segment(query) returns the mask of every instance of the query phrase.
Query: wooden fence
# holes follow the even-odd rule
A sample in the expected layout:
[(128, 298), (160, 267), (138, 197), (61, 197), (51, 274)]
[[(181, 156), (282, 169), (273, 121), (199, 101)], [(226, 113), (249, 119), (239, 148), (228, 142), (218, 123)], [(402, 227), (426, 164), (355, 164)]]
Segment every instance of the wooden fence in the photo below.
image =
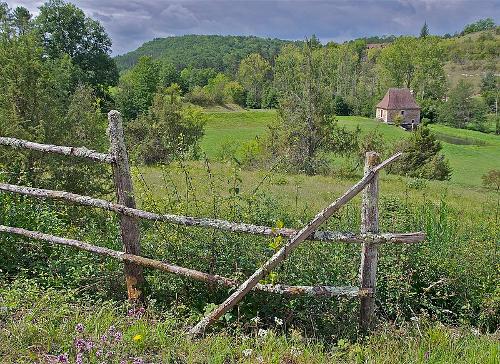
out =
[[(109, 163), (112, 167), (117, 203), (62, 191), (58, 191), (0, 183), (0, 191), (47, 199), (58, 199), (70, 203), (93, 207), (117, 213), (120, 219), (120, 228), (123, 251), (117, 251), (79, 241), (14, 227), (0, 225), (0, 232), (41, 240), (49, 243), (69, 246), (120, 260), (124, 265), (124, 272), (129, 301), (142, 300), (142, 287), (144, 283), (143, 267), (152, 268), (209, 283), (235, 288), (234, 293), (189, 331), (194, 335), (202, 334), (208, 325), (212, 324), (244, 298), (249, 291), (256, 290), (277, 294), (294, 295), (360, 297), (360, 329), (366, 333), (373, 325), (376, 284), (376, 273), (378, 254), (377, 245), (383, 243), (416, 243), (425, 240), (423, 232), (407, 233), (379, 233), (378, 214), (378, 176), (381, 169), (401, 157), (399, 153), (380, 163), (378, 155), (369, 151), (366, 156), (364, 177), (341, 196), (318, 214), (299, 231), (287, 228), (275, 229), (271, 227), (214, 219), (147, 212), (136, 208), (128, 157), (124, 141), (123, 127), (120, 112), (110, 110), (108, 114), (109, 126), (110, 152), (106, 154), (83, 148), (41, 144), (13, 138), (0, 137), (0, 145), (83, 158), (96, 162)], [(218, 275), (210, 274), (141, 256), (138, 218), (187, 226), (211, 228), (233, 232), (272, 236), (284, 236), (289, 241), (243, 283)], [(260, 284), (261, 280), (289, 256), (292, 251), (305, 240), (362, 244), (359, 287), (304, 286)], [(361, 230), (359, 234), (317, 230), (319, 226), (363, 190), (361, 213)]]

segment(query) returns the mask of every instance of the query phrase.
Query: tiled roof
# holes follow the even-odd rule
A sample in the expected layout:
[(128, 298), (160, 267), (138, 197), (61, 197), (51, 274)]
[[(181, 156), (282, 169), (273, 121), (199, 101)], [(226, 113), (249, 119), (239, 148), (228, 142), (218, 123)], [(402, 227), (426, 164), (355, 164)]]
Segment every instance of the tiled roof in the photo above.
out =
[(390, 88), (387, 92), (382, 100), (377, 104), (376, 108), (391, 109), (420, 109), (420, 106), (416, 102), (414, 98), (409, 89), (405, 88)]

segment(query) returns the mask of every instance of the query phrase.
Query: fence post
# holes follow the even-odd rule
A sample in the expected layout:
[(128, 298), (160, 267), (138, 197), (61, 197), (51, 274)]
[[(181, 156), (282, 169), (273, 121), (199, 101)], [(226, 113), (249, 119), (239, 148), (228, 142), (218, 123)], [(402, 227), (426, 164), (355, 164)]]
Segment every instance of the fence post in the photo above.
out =
[[(362, 246), (360, 273), (360, 289), (372, 289), (372, 294), (360, 297), (360, 316), (359, 321), (361, 333), (366, 333), (373, 327), (375, 302), (376, 276), (378, 253), (377, 245), (366, 241)], [(379, 230), (378, 195), (379, 195), (378, 182), (378, 172), (370, 183), (365, 188), (362, 195), (361, 220), (361, 234), (371, 233), (378, 234)], [(364, 173), (366, 174), (380, 162), (379, 155), (374, 152), (367, 152), (365, 162)]]
[[(132, 208), (136, 208), (130, 169), (127, 152), (124, 140), (124, 135), (121, 114), (115, 110), (111, 110), (108, 114), (109, 127), (108, 131), (110, 142), (110, 153), (114, 159), (112, 164), (114, 184), (118, 203)], [(140, 242), (139, 227), (137, 218), (120, 214), (120, 228), (122, 241), (124, 250), (126, 254), (140, 255)], [(124, 262), (124, 270), (127, 288), (128, 299), (132, 301), (137, 301), (142, 299), (142, 291), (144, 280), (142, 267), (130, 262)]]

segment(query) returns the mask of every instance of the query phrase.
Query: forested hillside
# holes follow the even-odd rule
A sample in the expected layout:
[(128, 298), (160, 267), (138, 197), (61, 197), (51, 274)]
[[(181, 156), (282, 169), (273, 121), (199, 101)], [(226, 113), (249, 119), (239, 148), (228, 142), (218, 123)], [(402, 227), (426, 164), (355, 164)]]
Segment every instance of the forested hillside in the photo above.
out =
[(268, 60), (272, 60), (279, 52), (282, 46), (292, 42), (278, 39), (266, 39), (253, 36), (232, 36), (210, 35), (186, 35), (176, 37), (158, 38), (145, 43), (134, 51), (115, 57), (116, 63), (120, 71), (126, 70), (135, 65), (141, 56), (150, 56), (155, 59), (161, 59), (172, 63), (179, 69), (188, 67), (197, 68), (213, 68), (219, 71), (232, 71), (236, 70), (241, 60), (251, 53), (258, 53)]

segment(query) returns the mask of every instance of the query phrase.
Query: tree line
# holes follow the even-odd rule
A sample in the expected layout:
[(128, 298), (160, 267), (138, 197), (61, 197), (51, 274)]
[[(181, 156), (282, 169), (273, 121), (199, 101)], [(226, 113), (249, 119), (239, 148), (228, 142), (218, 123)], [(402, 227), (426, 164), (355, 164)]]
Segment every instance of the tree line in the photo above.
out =
[[(473, 42), (459, 38), (452, 40), (430, 35), (428, 25), (424, 24), (420, 36), (382, 37), (379, 46), (369, 48), (366, 39), (360, 39), (342, 44), (330, 43), (322, 45), (315, 36), (308, 40), (317, 50), (318, 56), (323, 58), (323, 77), (328, 85), (329, 97), (335, 100), (334, 113), (338, 115), (358, 115), (373, 117), (375, 106), (389, 87), (405, 87), (411, 89), (422, 108), (422, 117), (428, 122), (438, 122), (484, 131), (488, 129), (488, 114), (496, 113), (498, 101), (499, 77), (495, 75), (495, 66), (498, 59), (498, 27), (482, 34)], [(303, 42), (281, 44), (277, 52), (250, 53), (229, 68), (222, 64), (206, 68), (191, 65), (184, 67), (167, 57), (141, 56), (133, 68), (122, 73), (119, 86), (114, 90), (117, 96), (117, 102), (123, 110), (132, 109), (128, 116), (133, 117), (151, 101), (151, 95), (138, 96), (139, 91), (130, 98), (129, 90), (156, 90), (159, 85), (168, 86), (173, 83), (178, 84), (186, 101), (202, 106), (232, 103), (248, 108), (274, 108), (278, 107), (279, 71), (275, 64), (293, 49), (301, 49)], [(482, 61), (486, 63), (480, 90), (464, 80), (450, 86), (444, 66), (448, 62), (469, 62)], [(458, 114), (452, 104), (461, 106)], [(135, 105), (129, 100), (137, 98)], [(452, 99), (451, 103), (447, 103), (448, 98)], [(198, 36), (189, 36), (191, 40)]]
[[(131, 155), (136, 161), (149, 164), (166, 163), (177, 157), (199, 157), (198, 143), (203, 134), (206, 118), (201, 107), (233, 102), (247, 108), (277, 108), (278, 116), (265, 137), (247, 150), (247, 165), (271, 166), (284, 159), (289, 160), (283, 166), (285, 170), (310, 174), (327, 172), (331, 155), (362, 157), (364, 150), (381, 148), (382, 138), (376, 134), (361, 139), (359, 130), (351, 131), (338, 126), (334, 115), (373, 115), (374, 106), (389, 86), (412, 88), (421, 106), (426, 122), (445, 122), (461, 127), (480, 127), (488, 110), (485, 101), (498, 103), (498, 77), (489, 73), (483, 80), (481, 98), (472, 97), (472, 87), (462, 83), (450, 90), (446, 87), (444, 65), (446, 58), (442, 39), (424, 32), (420, 37), (398, 37), (384, 47), (367, 48), (365, 39), (341, 44), (329, 43), (323, 46), (315, 36), (301, 42), (272, 42), (269, 47), (256, 38), (236, 56), (226, 59), (226, 66), (204, 63), (182, 67), (168, 60), (142, 56), (132, 68), (120, 73), (111, 55), (111, 40), (100, 23), (85, 15), (82, 10), (61, 0), (49, 0), (40, 7), (39, 15), (34, 17), (23, 6), (11, 10), (5, 2), (0, 5), (0, 134), (46, 143), (69, 145), (82, 145), (99, 150), (107, 149), (105, 112), (114, 107), (123, 113)], [(109, 186), (102, 166), (74, 162), (68, 164), (56, 156), (40, 159), (32, 152), (15, 153), (1, 149), (3, 178), (18, 183), (43, 185), (76, 192), (105, 193)], [(444, 159), (439, 156), (440, 145), (423, 129), (412, 141), (415, 151), (421, 145), (434, 146), (417, 158), (419, 164), (402, 173), (442, 179), (449, 177)], [(437, 168), (422, 168), (432, 162)]]

